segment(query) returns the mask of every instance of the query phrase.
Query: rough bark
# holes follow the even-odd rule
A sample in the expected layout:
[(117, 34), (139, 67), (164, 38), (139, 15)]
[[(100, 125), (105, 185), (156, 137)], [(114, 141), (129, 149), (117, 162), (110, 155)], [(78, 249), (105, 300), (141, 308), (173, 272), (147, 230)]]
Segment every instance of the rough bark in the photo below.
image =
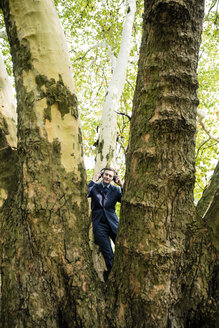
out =
[(183, 297), (183, 288), (188, 283), (184, 279), (184, 269), (186, 260), (187, 242), (187, 232), (195, 217), (195, 209), (193, 203), (193, 194), (195, 166), (194, 150), (195, 144), (197, 94), (197, 64), (201, 33), (203, 14), (203, 1), (188, 0), (182, 1), (157, 0), (151, 1), (146, 0), (143, 27), (143, 33), (139, 64), (139, 70), (133, 104), (133, 113), (131, 123), (124, 196), (122, 204), (119, 234), (117, 238), (116, 253), (111, 280), (110, 292), (117, 300), (110, 306), (115, 316), (112, 320), (112, 324), (116, 327), (184, 327), (188, 308), (181, 303), (181, 307), (176, 306)]
[(215, 328), (218, 326), (219, 318), (218, 307), (219, 309), (219, 263), (218, 259), (219, 251), (219, 235), (218, 231), (219, 213), (218, 172), (219, 166), (217, 165), (213, 175), (200, 200), (197, 206), (197, 219), (191, 227), (189, 239), (187, 259), (191, 267), (192, 275), (185, 271), (185, 277), (190, 283), (186, 291), (184, 289), (184, 302), (188, 304), (189, 310), (187, 321), (187, 327), (196, 328)]
[(85, 327), (98, 326), (104, 318), (99, 314), (104, 306), (103, 299), (99, 301), (100, 295), (98, 281), (95, 286), (96, 276), (91, 265), (91, 256), (88, 244), (88, 209), (86, 195), (86, 179), (82, 156), (81, 133), (78, 122), (77, 100), (75, 95), (69, 59), (63, 31), (59, 23), (52, 1), (14, 0), (1, 1), (13, 61), (16, 86), (18, 110), (18, 191), (11, 194), (11, 198), (1, 212), (1, 260), (2, 288), (1, 327)]
[[(216, 328), (215, 312), (217, 291), (215, 248), (207, 221), (214, 222), (216, 207), (212, 204), (203, 221), (196, 214), (193, 202), (194, 170), (194, 148), (197, 98), (196, 94), (197, 82), (196, 70), (203, 12), (203, 1), (145, 0), (144, 29), (132, 118), (125, 187), (115, 260), (107, 289), (102, 289), (91, 264), (91, 255), (88, 245), (88, 209), (86, 197), (86, 189), (77, 106), (63, 34), (50, 1), (18, 0), (5, 0), (0, 2), (3, 8), (12, 54), (17, 93), (18, 111), (18, 156), (17, 173), (12, 180), (6, 179), (11, 192), (0, 212), (0, 243), (2, 284), (1, 289), (1, 315), (0, 326), (5, 328), (18, 327), (56, 327), (175, 328)], [(105, 308), (104, 290), (108, 294)], [(15, 167), (16, 157), (9, 166)]]

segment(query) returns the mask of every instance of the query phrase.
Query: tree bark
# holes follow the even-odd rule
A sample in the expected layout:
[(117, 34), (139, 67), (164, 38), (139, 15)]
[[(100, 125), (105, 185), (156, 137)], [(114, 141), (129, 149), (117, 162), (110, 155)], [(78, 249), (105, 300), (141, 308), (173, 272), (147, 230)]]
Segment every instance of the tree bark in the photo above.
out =
[(195, 209), (193, 203), (193, 194), (195, 167), (194, 147), (195, 149), (196, 109), (198, 102), (196, 91), (198, 86), (197, 79), (197, 66), (203, 15), (203, 1), (181, 1), (155, 0), (145, 2), (145, 9), (143, 25), (143, 33), (139, 64), (139, 70), (133, 104), (133, 113), (131, 122), (130, 135), (125, 182), (125, 190), (122, 203), (120, 224), (116, 247), (116, 253), (111, 280), (112, 284), (110, 288), (111, 299), (117, 298), (111, 305), (111, 310), (115, 314), (112, 323), (116, 327), (185, 327), (187, 307), (176, 307), (183, 296), (183, 289), (186, 284), (183, 277), (187, 247), (187, 230), (194, 220), (195, 216)]
[[(60, 25), (52, 1), (14, 0), (1, 1), (14, 67), (18, 109), (18, 177), (17, 190), (11, 195), (11, 199), (1, 212), (1, 255), (2, 291), (1, 327), (85, 327), (98, 326), (104, 319), (100, 314), (104, 306), (104, 301), (91, 264), (91, 255), (88, 245), (88, 213), (86, 179), (83, 161), (81, 134), (78, 122), (77, 101), (72, 80), (71, 67), (63, 31)], [(101, 294), (102, 300), (97, 306)]]
[[(194, 175), (194, 150), (196, 126), (197, 86), (197, 63), (203, 14), (203, 0), (193, 0), (145, 0), (144, 29), (139, 64), (139, 71), (134, 99), (127, 163), (125, 189), (113, 268), (106, 289), (99, 281), (92, 265), (91, 254), (88, 244), (88, 212), (86, 180), (82, 157), (81, 132), (79, 127), (77, 105), (64, 36), (51, 1), (19, 0), (1, 0), (0, 4), (3, 10), (13, 59), (18, 103), (18, 150), (9, 164), (12, 174), (5, 179), (9, 196), (0, 209), (1, 296), (1, 315), (0, 326), (4, 328), (40, 327), (55, 328), (67, 327), (154, 328), (216, 328), (217, 267), (216, 254), (217, 245), (214, 241), (214, 225), (216, 213), (216, 195), (205, 215), (196, 215), (193, 199)], [(0, 168), (0, 182), (5, 168)], [(0, 141), (6, 143), (4, 134)]]
[(219, 247), (218, 227), (219, 211), (218, 206), (219, 202), (218, 183), (218, 173), (219, 165), (217, 165), (213, 175), (200, 200), (197, 206), (197, 218), (191, 227), (190, 235), (188, 239), (189, 242), (188, 247), (187, 261), (190, 266), (190, 271), (194, 273), (192, 275), (185, 272), (185, 278), (190, 282), (187, 290), (184, 290), (184, 303), (189, 304), (189, 311), (187, 319), (187, 328), (201, 328), (215, 328), (218, 326), (219, 290), (219, 265), (218, 261)]

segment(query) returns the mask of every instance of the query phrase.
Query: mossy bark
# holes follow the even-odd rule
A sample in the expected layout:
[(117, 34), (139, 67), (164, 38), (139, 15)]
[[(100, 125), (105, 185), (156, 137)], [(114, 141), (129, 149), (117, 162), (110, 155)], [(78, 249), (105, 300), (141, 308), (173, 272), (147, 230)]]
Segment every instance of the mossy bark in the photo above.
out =
[(6, 0), (1, 2), (11, 49), (16, 85), (18, 112), (18, 162), (17, 167), (18, 179), (16, 192), (12, 193), (10, 201), (1, 212), (1, 264), (2, 280), (1, 327), (88, 327), (101, 325), (104, 318), (100, 314), (104, 307), (104, 300), (91, 263), (91, 255), (88, 244), (88, 212), (86, 178), (82, 155), (81, 133), (78, 122), (77, 104), (63, 32), (60, 26), (52, 1)]
[[(186, 264), (187, 240), (188, 229), (195, 219), (195, 210), (193, 200), (193, 194), (195, 167), (195, 159), (194, 155), (196, 124), (196, 109), (198, 102), (196, 91), (198, 87), (197, 75), (198, 52), (200, 47), (204, 2), (200, 0), (179, 1), (159, 0), (149, 1), (145, 0), (145, 7), (142, 42), (139, 63), (139, 69), (133, 105), (133, 113), (131, 123), (124, 193), (121, 210), (121, 216), (116, 248), (116, 254), (112, 273), (109, 299), (116, 298), (116, 302), (112, 303), (110, 307), (114, 317), (112, 317), (112, 326), (119, 327), (176, 327), (185, 327), (189, 304), (182, 306), (183, 291), (188, 281), (184, 281), (184, 268)], [(176, 306), (180, 303), (181, 307)]]

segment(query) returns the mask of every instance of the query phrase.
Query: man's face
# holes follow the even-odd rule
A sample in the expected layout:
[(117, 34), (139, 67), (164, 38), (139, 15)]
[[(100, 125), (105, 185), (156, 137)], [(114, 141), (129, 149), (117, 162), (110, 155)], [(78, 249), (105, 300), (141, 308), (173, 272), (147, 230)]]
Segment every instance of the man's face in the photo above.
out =
[(113, 180), (114, 175), (114, 171), (106, 170), (105, 170), (103, 175), (102, 180), (105, 185), (109, 185)]

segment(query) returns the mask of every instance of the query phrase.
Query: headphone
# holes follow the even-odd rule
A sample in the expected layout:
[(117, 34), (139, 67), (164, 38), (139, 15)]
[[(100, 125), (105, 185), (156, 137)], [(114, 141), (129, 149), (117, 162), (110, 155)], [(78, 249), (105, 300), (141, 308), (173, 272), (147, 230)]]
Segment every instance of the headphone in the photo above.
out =
[(114, 174), (113, 181), (116, 182), (117, 176), (117, 171), (115, 169), (109, 168), (104, 168), (102, 169), (101, 169), (100, 173), (102, 178), (103, 176), (103, 175), (105, 171), (105, 170), (109, 170), (114, 172)]

